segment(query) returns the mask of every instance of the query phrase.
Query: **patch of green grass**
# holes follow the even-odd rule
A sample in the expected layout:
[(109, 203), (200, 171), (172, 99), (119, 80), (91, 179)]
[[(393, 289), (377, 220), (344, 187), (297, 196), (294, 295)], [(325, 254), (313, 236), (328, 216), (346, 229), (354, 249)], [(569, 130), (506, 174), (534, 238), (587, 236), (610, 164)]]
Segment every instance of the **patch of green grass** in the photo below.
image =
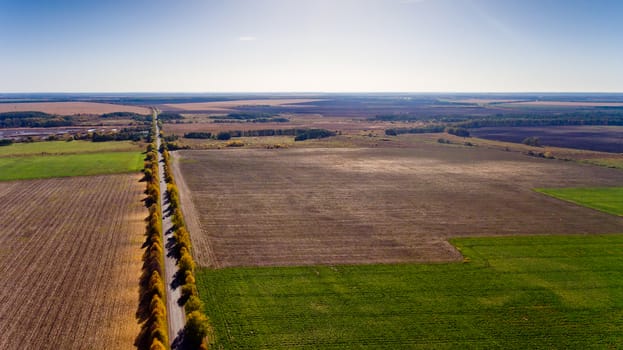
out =
[(17, 143), (7, 146), (0, 147), (0, 157), (28, 156), (41, 155), (50, 155), (73, 154), (84, 153), (107, 152), (116, 152), (139, 151), (145, 149), (141, 145), (128, 141), (95, 142), (85, 141), (73, 141), (69, 142), (63, 141), (47, 141), (45, 142)]
[(591, 159), (586, 159), (580, 160), (580, 162), (588, 164), (592, 164), (606, 167), (619, 169), (623, 169), (623, 159), (617, 158), (593, 158)]
[(607, 187), (603, 188), (570, 188), (548, 189), (534, 189), (538, 192), (560, 199), (608, 213), (620, 216), (623, 216), (623, 187)]
[(140, 171), (143, 166), (144, 155), (139, 152), (105, 152), (103, 153), (80, 154), (49, 156), (9, 157), (0, 158), (0, 181), (59, 177), (93, 175), (134, 172)]
[(475, 348), (521, 349), (532, 348), (565, 349), (618, 348), (623, 341), (623, 235), (603, 235), (599, 236), (545, 236), (456, 239), (452, 241), (468, 259), (468, 263), (300, 267), (201, 269), (197, 272), (199, 290), (215, 329), (215, 349), (422, 349)]

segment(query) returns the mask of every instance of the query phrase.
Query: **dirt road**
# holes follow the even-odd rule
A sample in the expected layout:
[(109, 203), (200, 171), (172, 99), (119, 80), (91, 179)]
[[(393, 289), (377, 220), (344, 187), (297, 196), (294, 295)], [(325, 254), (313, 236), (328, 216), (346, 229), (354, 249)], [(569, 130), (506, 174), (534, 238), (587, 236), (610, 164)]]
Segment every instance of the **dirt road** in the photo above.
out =
[[(165, 252), (164, 263), (165, 283), (167, 287), (167, 309), (169, 333), (170, 345), (177, 343), (176, 340), (182, 333), (185, 322), (185, 314), (182, 306), (178, 304), (181, 294), (180, 287), (175, 284), (175, 275), (177, 271), (176, 260), (173, 250), (173, 229), (168, 209), (169, 203), (166, 194), (166, 186), (163, 159), (161, 153), (158, 153), (158, 161), (160, 184), (160, 198), (162, 205), (162, 213), (163, 242), (165, 242)], [(160, 149), (161, 141), (159, 136), (157, 142), (158, 149)], [(157, 135), (159, 135), (159, 128), (157, 128)]]

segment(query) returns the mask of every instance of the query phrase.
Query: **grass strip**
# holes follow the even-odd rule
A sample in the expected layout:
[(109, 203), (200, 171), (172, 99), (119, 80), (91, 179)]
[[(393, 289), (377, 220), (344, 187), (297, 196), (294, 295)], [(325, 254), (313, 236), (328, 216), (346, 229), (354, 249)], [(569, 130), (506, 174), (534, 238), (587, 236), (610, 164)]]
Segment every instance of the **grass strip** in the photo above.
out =
[(623, 216), (623, 187), (604, 187), (602, 188), (569, 188), (547, 189), (535, 189), (535, 191), (563, 200), (618, 216)]
[(137, 172), (142, 169), (144, 155), (140, 152), (103, 152), (105, 153), (78, 154), (51, 156), (41, 156), (19, 157), (0, 158), (0, 181), (46, 178), (76, 176)]
[(59, 155), (85, 153), (108, 152), (118, 152), (143, 151), (143, 147), (140, 144), (129, 141), (120, 141), (96, 142), (76, 140), (71, 142), (63, 141), (53, 141), (22, 143), (17, 143), (7, 146), (0, 147), (0, 157), (18, 157), (40, 155)]

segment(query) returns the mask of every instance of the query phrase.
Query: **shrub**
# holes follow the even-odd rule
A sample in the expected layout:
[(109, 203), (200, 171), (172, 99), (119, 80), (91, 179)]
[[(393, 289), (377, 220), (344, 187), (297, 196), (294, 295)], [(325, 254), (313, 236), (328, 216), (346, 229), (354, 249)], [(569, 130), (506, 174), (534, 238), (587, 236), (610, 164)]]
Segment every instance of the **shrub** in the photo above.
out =
[(449, 127), (451, 128), (446, 128), (446, 132), (449, 134), (450, 134), (461, 137), (469, 137), (470, 135), (469, 131), (467, 129), (460, 127)]
[(208, 336), (211, 332), (211, 328), (209, 323), (209, 319), (199, 311), (193, 311), (187, 315), (187, 319), (186, 324), (184, 328), (184, 344), (190, 348), (196, 348), (200, 346), (204, 338)]
[(303, 141), (309, 139), (316, 139), (329, 137), (337, 135), (335, 133), (325, 129), (309, 129), (297, 135), (294, 140), (297, 141)]
[(188, 314), (195, 311), (199, 311), (203, 308), (203, 304), (200, 299), (200, 298), (194, 295), (191, 295), (188, 299), (185, 304), (185, 310), (186, 314)]
[(187, 271), (193, 271), (194, 269), (194, 262), (190, 254), (187, 249), (183, 247), (183, 248), (180, 249), (180, 258), (178, 262), (178, 267), (181, 272), (184, 273)]
[(231, 139), (231, 134), (228, 132), (219, 132), (217, 135), (217, 140), (227, 140)]
[(539, 137), (531, 136), (533, 137), (528, 137), (523, 140), (522, 143), (529, 146), (539, 147), (541, 146), (540, 139)]
[(188, 132), (190, 133), (186, 133), (182, 136), (185, 138), (198, 139), (211, 139), (213, 135), (209, 132)]
[(245, 144), (242, 142), (238, 140), (234, 140), (236, 141), (231, 141), (226, 144), (226, 147), (243, 147)]
[(167, 350), (165, 346), (157, 339), (154, 339), (150, 347), (150, 350)]

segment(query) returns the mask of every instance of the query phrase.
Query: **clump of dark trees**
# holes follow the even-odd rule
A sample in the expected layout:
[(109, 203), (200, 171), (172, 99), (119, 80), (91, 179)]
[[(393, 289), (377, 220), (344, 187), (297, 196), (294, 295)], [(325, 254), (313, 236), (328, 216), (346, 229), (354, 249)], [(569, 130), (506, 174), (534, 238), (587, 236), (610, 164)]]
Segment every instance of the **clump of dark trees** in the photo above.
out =
[(128, 140), (133, 141), (138, 141), (145, 140), (148, 133), (148, 131), (138, 128), (125, 128), (120, 131), (116, 132), (95, 132), (86, 134), (82, 136), (79, 136), (75, 139), (89, 139), (94, 142), (120, 141), (124, 141)]
[(433, 133), (437, 133), (446, 132), (446, 133), (462, 137), (468, 137), (471, 135), (467, 129), (458, 127), (447, 127), (443, 125), (429, 125), (427, 126), (411, 128), (398, 128), (386, 129), (385, 134), (389, 136), (396, 136), (402, 134), (410, 134)]
[(100, 115), (100, 118), (107, 119), (131, 119), (136, 121), (145, 123), (149, 125), (151, 121), (152, 117), (149, 115), (144, 115), (131, 112), (111, 112), (113, 113), (108, 113)]
[(164, 124), (164, 122), (175, 121), (184, 119), (185, 118), (181, 115), (177, 113), (166, 112), (162, 112), (158, 114), (158, 119), (162, 121)]
[(498, 115), (494, 117), (480, 118), (476, 118), (458, 123), (455, 126), (467, 128), (494, 127), (513, 127), (566, 126), (589, 125), (623, 125), (623, 112), (617, 111), (589, 111), (583, 112), (564, 113), (552, 115), (540, 114), (532, 114), (508, 116)]
[(263, 123), (273, 122), (280, 123), (289, 122), (289, 119), (282, 117), (278, 117), (274, 115), (265, 113), (231, 113), (224, 116), (213, 116), (209, 117), (214, 120), (215, 123), (226, 123), (234, 121), (244, 122)]
[(291, 129), (272, 129), (250, 130), (237, 130), (221, 132), (215, 134), (210, 132), (190, 132), (184, 134), (184, 138), (197, 139), (207, 139), (228, 140), (234, 137), (256, 137), (279, 136), (294, 136), (296, 141), (301, 141), (309, 139), (315, 139), (328, 137), (337, 135), (336, 133), (325, 129), (298, 129), (295, 128)]
[(0, 113), (0, 128), (36, 127), (58, 127), (74, 125), (74, 118), (70, 116), (63, 116), (53, 115), (41, 112), (33, 111), (26, 111), (24, 112), (10, 112)]
[(443, 125), (428, 125), (428, 126), (409, 128), (393, 128), (385, 130), (385, 134), (389, 136), (396, 136), (402, 134), (409, 134), (432, 133), (439, 133), (443, 132), (447, 128)]
[(335, 132), (330, 131), (325, 129), (309, 129), (304, 132), (299, 134), (295, 136), (295, 141), (302, 141), (310, 139), (317, 139), (330, 137), (336, 135)]

